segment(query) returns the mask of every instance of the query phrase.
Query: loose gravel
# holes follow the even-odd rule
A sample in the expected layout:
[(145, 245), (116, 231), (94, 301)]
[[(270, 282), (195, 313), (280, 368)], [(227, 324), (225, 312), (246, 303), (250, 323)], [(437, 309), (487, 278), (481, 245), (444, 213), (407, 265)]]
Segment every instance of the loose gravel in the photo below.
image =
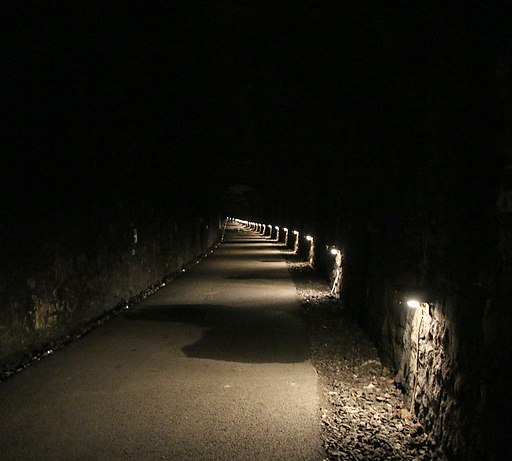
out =
[(330, 296), (330, 288), (325, 280), (320, 279), (307, 263), (298, 262), (294, 256), (285, 253), (288, 265), (309, 323), (311, 359), (318, 373), (322, 415), (322, 434), (325, 450), (325, 460), (340, 460), (361, 461), (365, 460), (416, 461), (446, 461), (444, 456), (422, 426), (407, 409), (403, 394), (395, 385), (391, 371), (382, 365), (377, 350), (368, 337), (343, 311), (338, 300)]

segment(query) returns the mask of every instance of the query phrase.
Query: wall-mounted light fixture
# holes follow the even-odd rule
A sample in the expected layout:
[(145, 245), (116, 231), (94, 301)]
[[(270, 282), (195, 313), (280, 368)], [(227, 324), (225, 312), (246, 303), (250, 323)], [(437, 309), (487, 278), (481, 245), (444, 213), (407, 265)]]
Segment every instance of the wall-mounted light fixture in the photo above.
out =
[(293, 233), (295, 236), (294, 247), (293, 252), (295, 255), (298, 254), (299, 248), (299, 232), (296, 230), (294, 230)]
[(399, 287), (394, 287), (395, 291), (395, 299), (398, 304), (403, 304), (412, 309), (416, 309), (421, 308), (425, 311), (433, 303), (429, 301), (430, 295), (423, 289), (414, 287), (410, 287), (398, 286)]
[(408, 300), (407, 302), (407, 306), (413, 309), (417, 309), (421, 308), (422, 312), (427, 314), (430, 315), (431, 302), (422, 302), (415, 300)]
[(309, 263), (312, 268), (314, 266), (315, 258), (315, 249), (314, 238), (310, 235), (306, 235), (305, 239), (310, 242), (310, 246), (308, 258)]
[(420, 367), (420, 342), (424, 325), (430, 325), (431, 319), (431, 307), (435, 304), (429, 300), (433, 299), (432, 294), (421, 288), (400, 286), (395, 288), (395, 298), (397, 303), (406, 305), (412, 314), (407, 316), (411, 323), (409, 329), (404, 330), (404, 334), (410, 334), (412, 338), (415, 333), (416, 339), (415, 343), (411, 340), (412, 351), (410, 358), (410, 371), (413, 380), (410, 389), (410, 412), (414, 414), (414, 408), (418, 384), (418, 375)]
[(138, 232), (136, 228), (133, 228), (133, 246), (131, 252), (132, 256), (135, 256), (136, 252), (136, 247), (139, 241)]
[(283, 243), (286, 248), (288, 244), (288, 240), (289, 232), (287, 227), (284, 227), (283, 230), (285, 232), (284, 241)]
[(343, 258), (341, 250), (334, 246), (328, 247), (327, 248), (332, 256), (334, 256), (334, 265), (333, 269), (334, 275), (333, 281), (331, 289), (331, 295), (339, 299), (341, 295), (342, 283), (342, 275), (343, 273), (342, 268)]

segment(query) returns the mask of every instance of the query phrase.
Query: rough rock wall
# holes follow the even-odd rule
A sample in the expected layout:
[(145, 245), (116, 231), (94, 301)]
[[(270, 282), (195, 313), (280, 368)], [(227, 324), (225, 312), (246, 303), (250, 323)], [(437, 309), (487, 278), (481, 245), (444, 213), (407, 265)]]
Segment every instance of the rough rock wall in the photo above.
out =
[(206, 220), (192, 218), (185, 221), (175, 222), (155, 219), (141, 222), (136, 228), (133, 222), (114, 223), (92, 235), (78, 231), (65, 235), (62, 239), (46, 240), (43, 244), (33, 248), (24, 259), (16, 252), (3, 258), (0, 297), (0, 366), (14, 363), (53, 340), (68, 334), (121, 303), (126, 302), (149, 286), (158, 282), (197, 258), (218, 242), (220, 231), (218, 218)]
[[(382, 192), (373, 194), (369, 188), (346, 187), (346, 195), (354, 202), (359, 199), (361, 213), (347, 207), (341, 238), (344, 245), (343, 303), (358, 318), (379, 346), (384, 361), (396, 371), (396, 380), (409, 398), (412, 410), (440, 441), (451, 460), (498, 460), (512, 451), (510, 436), (512, 401), (507, 390), (507, 373), (511, 372), (512, 354), (509, 330), (512, 326), (510, 303), (512, 296), (512, 219), (512, 197), (511, 86), (512, 66), (510, 45), (504, 45), (505, 27), (494, 24), (485, 41), (467, 26), (473, 22), (483, 30), (485, 23), (472, 20), (462, 27), (439, 27), (437, 39), (433, 40), (429, 64), (430, 80), (421, 85), (415, 82), (415, 105), (423, 108), (423, 113), (412, 118), (423, 137), (410, 151), (410, 157), (397, 155), (390, 151), (379, 163), (379, 177), (370, 179)], [(425, 311), (398, 304), (396, 287), (414, 287), (428, 292), (429, 308)], [(466, 46), (472, 39), (475, 46)]]
[[(417, 415), (428, 430), (432, 432), (440, 442), (450, 459), (485, 459), (486, 441), (482, 439), (481, 415), (482, 397), (482, 381), (486, 378), (481, 369), (485, 353), (482, 354), (482, 336), (478, 330), (482, 328), (481, 317), (472, 319), (474, 331), (469, 334), (467, 330), (468, 326), (455, 312), (457, 304), (463, 309), (471, 309), (467, 299), (456, 299), (434, 304), (425, 309), (411, 309), (391, 302), (384, 321), (381, 342), (382, 352), (387, 362), (392, 364), (397, 372), (395, 380), (404, 390), (408, 396), (411, 411)], [(473, 315), (468, 312), (462, 315)]]
[[(344, 285), (344, 305), (353, 311), (378, 344), (385, 363), (396, 371), (396, 381), (409, 398), (411, 409), (440, 442), (449, 458), (456, 460), (499, 460), (505, 450), (511, 450), (508, 431), (512, 404), (507, 391), (507, 374), (511, 371), (512, 355), (509, 331), (512, 325), (509, 302), (512, 298), (511, 245), (512, 240), (510, 211), (496, 209), (496, 204), (506, 192), (506, 187), (501, 185), (501, 192), (497, 195), (472, 193), (468, 208), (458, 213), (449, 207), (439, 209), (424, 222), (416, 215), (418, 225), (412, 226), (398, 214), (388, 221), (358, 226), (348, 233)], [(424, 292), (423, 301), (430, 303), (428, 307), (411, 309), (400, 298), (406, 290), (405, 286)], [(496, 192), (500, 187), (500, 181), (507, 182), (508, 167), (494, 178)]]
[[(443, 244), (431, 244), (425, 261), (418, 257), (420, 252), (397, 245), (394, 252), (388, 250), (394, 241), (403, 241), (411, 237), (397, 225), (394, 231), (371, 237), (375, 230), (366, 234), (358, 233), (360, 246), (352, 235), (352, 252), (346, 252), (349, 263), (344, 266), (343, 306), (351, 310), (368, 331), (378, 346), (385, 364), (396, 371), (396, 381), (408, 397), (411, 411), (417, 415), (428, 430), (434, 434), (451, 460), (495, 460), (507, 445), (507, 431), (502, 418), (509, 418), (510, 400), (507, 396), (505, 376), (511, 359), (510, 342), (506, 332), (512, 325), (512, 320), (507, 307), (510, 298), (511, 279), (496, 274), (493, 264), (482, 266), (476, 259), (474, 270), (462, 270), (459, 275), (450, 272), (449, 267), (438, 267)], [(400, 298), (402, 286), (428, 288), (432, 291), (422, 301), (431, 303), (423, 308), (409, 308)], [(478, 252), (473, 245), (466, 248), (468, 260)], [(453, 248), (450, 258), (454, 257)]]

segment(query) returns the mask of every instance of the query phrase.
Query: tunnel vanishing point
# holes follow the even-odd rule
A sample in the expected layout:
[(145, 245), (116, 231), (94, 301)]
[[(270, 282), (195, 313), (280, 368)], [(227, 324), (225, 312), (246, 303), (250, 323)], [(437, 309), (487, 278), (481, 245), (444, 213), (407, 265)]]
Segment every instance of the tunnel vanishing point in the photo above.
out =
[[(68, 388), (62, 380), (57, 387), (71, 399), (77, 393), (92, 418), (105, 389), (93, 379), (95, 357), (102, 357), (105, 348), (81, 356), (81, 338), (92, 329), (117, 358), (128, 351), (108, 341), (114, 319), (159, 295), (199, 262), (218, 253), (225, 224), (236, 223), (292, 251), (329, 282), (342, 310), (356, 320), (372, 340), (417, 417), (452, 461), (499, 461), (511, 458), (512, 399), (510, 392), (512, 353), (512, 60), (509, 1), (469, 2), (465, 5), (396, 1), (343, 2), (335, 8), (298, 0), (286, 2), (186, 2), (176, 7), (165, 1), (144, 8), (136, 2), (73, 2), (65, 7), (9, 1), (0, 6), (2, 71), (0, 88), (3, 111), (0, 150), (0, 390), (51, 356), (69, 382), (91, 386)], [(170, 314), (158, 306), (124, 325), (134, 344), (128, 350), (145, 374), (125, 372), (138, 386), (159, 367), (138, 356), (143, 339), (151, 337), (151, 314), (162, 321), (160, 339), (179, 367), (182, 356), (170, 344), (192, 337), (187, 353), (219, 361), (226, 359), (215, 333), (225, 325), (236, 325), (244, 335), (229, 337), (233, 345), (250, 354), (248, 344), (265, 342), (245, 330), (230, 306), (216, 305), (211, 312), (200, 302), (190, 323), (181, 308)], [(79, 428), (58, 421), (65, 404), (50, 409), (42, 396), (53, 391), (50, 373), (37, 385), (36, 414), (24, 422), (10, 403), (13, 418), (29, 432), (40, 415), (53, 414), (48, 431), (73, 436)], [(285, 420), (297, 411), (308, 439), (311, 427), (301, 411), (315, 406), (304, 391), (304, 408), (273, 400)], [(101, 380), (116, 396), (135, 395), (106, 372)], [(249, 311), (246, 318), (274, 330), (282, 319)], [(71, 373), (56, 357), (67, 349), (82, 360)], [(119, 443), (94, 430), (92, 438), (77, 445), (105, 446)], [(162, 409), (176, 427), (189, 416), (183, 407), (174, 415), (164, 398)], [(285, 343), (276, 354), (292, 373), (299, 360), (286, 361)], [(161, 397), (167, 378), (153, 379), (151, 390)], [(126, 412), (115, 421), (136, 420), (136, 410), (119, 405)], [(279, 395), (303, 390), (282, 380)], [(207, 341), (196, 343), (199, 327), (213, 330)], [(271, 435), (258, 432), (252, 447), (263, 446)], [(111, 433), (129, 434), (130, 423), (124, 422)], [(204, 296), (221, 296), (213, 281)], [(154, 433), (154, 442), (164, 444), (165, 433)], [(33, 432), (29, 439), (36, 445), (44, 435)], [(119, 361), (116, 376), (122, 379), (124, 362)], [(225, 426), (216, 427), (199, 426), (210, 434)], [(152, 400), (136, 394), (141, 407)], [(143, 431), (132, 442), (143, 446)], [(184, 327), (179, 334), (171, 328), (177, 322)], [(141, 334), (133, 325), (147, 325)], [(177, 378), (173, 386), (188, 386)], [(301, 360), (308, 354), (297, 348)]]

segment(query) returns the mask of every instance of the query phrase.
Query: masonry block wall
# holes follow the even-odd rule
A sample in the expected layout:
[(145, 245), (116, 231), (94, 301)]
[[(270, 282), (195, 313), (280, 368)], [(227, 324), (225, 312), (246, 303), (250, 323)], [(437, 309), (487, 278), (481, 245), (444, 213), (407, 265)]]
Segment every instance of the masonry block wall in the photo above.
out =
[(0, 364), (9, 368), (49, 343), (72, 333), (95, 318), (111, 310), (120, 303), (125, 303), (150, 286), (159, 282), (201, 256), (219, 241), (221, 231), (218, 218), (186, 218), (175, 220), (161, 216), (146, 214), (143, 219), (118, 219), (98, 228), (71, 225), (63, 234), (46, 234), (45, 238), (25, 248), (12, 248), (3, 254), (0, 278)]
[[(431, 124), (442, 116), (453, 119), (449, 126), (431, 126), (428, 153), (392, 167), (380, 163), (382, 178), (376, 182), (386, 195), (374, 195), (372, 201), (360, 200), (361, 211), (347, 209), (344, 228), (340, 233), (345, 249), (343, 303), (365, 327), (379, 346), (384, 362), (396, 372), (396, 382), (408, 396), (410, 409), (436, 437), (451, 460), (496, 461), (512, 449), (509, 434), (511, 425), (512, 401), (507, 391), (507, 375), (511, 372), (512, 350), (509, 332), (512, 327), (510, 304), (512, 292), (512, 222), (510, 132), (510, 72), (504, 73), (503, 68), (512, 68), (510, 60), (500, 56), (495, 60), (496, 100), (486, 102), (498, 108), (497, 120), (501, 120), (492, 136), (479, 130), (474, 133), (460, 119), (461, 110), (453, 110), (454, 101), (459, 104), (475, 104), (475, 92), (450, 100), (451, 108), (443, 107), (447, 103), (440, 97), (434, 105)], [(411, 309), (397, 301), (404, 286), (424, 292), (424, 301), (430, 302), (429, 309)], [(459, 82), (470, 77), (464, 72), (459, 72)], [(351, 191), (356, 201), (358, 193)]]
[[(395, 372), (396, 381), (409, 399), (409, 408), (435, 436), (451, 460), (495, 461), (512, 452), (510, 437), (512, 401), (507, 390), (507, 374), (511, 373), (512, 353), (511, 347), (512, 243), (512, 63), (510, 46), (505, 44), (508, 26), (493, 15), (491, 29), (486, 29), (487, 13), (480, 9), (467, 21), (444, 23), (444, 19), (458, 17), (455, 11), (438, 9), (432, 4), (425, 9), (430, 34), (415, 76), (398, 67), (391, 69), (389, 81), (379, 72), (378, 92), (359, 120), (358, 114), (331, 126), (315, 148), (320, 160), (311, 165), (310, 175), (318, 179), (304, 178), (288, 200), (301, 206), (281, 211), (301, 230), (306, 222), (319, 243), (336, 244), (343, 249), (342, 306), (356, 317), (379, 347), (383, 361)], [(383, 34), (381, 54), (375, 65), (390, 63), (397, 56), (419, 57), (418, 49), (410, 50), (406, 44)], [(422, 290), (431, 306), (426, 310), (410, 309), (396, 301), (400, 286)], [(485, 29), (493, 32), (485, 38), (474, 31)]]

